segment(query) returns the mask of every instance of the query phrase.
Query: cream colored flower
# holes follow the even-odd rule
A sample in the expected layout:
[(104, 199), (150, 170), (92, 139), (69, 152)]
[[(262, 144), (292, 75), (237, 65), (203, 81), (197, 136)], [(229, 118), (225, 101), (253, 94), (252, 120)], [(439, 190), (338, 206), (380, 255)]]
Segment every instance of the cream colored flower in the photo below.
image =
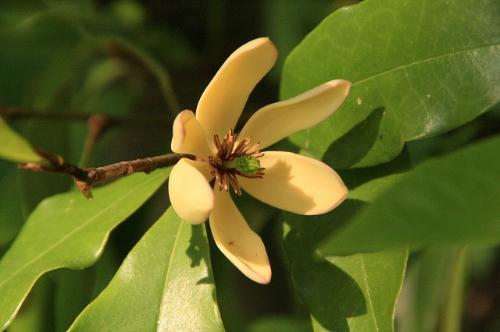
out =
[[(260, 237), (252, 231), (235, 205), (228, 190), (231, 186), (237, 194), (242, 189), (259, 200), (280, 209), (303, 215), (316, 215), (328, 212), (341, 203), (347, 196), (347, 188), (334, 170), (320, 161), (289, 152), (273, 151), (259, 151), (298, 131), (315, 125), (335, 112), (345, 100), (351, 85), (349, 81), (337, 80), (328, 82), (293, 98), (265, 106), (252, 115), (239, 134), (235, 135), (233, 130), (251, 92), (264, 75), (271, 69), (277, 57), (277, 50), (269, 38), (258, 38), (240, 47), (224, 63), (201, 96), (195, 114), (188, 110), (181, 112), (174, 121), (171, 148), (174, 152), (196, 155), (196, 160), (183, 158), (173, 167), (169, 182), (169, 193), (172, 206), (180, 217), (186, 221), (195, 224), (209, 220), (212, 233), (217, 246), (230, 261), (250, 279), (263, 284), (270, 283), (271, 269), (264, 245)], [(214, 188), (209, 184), (215, 176)]]

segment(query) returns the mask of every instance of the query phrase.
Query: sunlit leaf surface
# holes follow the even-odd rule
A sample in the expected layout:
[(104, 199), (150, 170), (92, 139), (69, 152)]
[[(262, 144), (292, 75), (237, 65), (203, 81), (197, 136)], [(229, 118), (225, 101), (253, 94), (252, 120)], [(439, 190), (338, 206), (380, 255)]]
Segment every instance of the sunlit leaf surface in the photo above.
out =
[(85, 309), (71, 326), (69, 331), (224, 331), (215, 297), (215, 290), (211, 267), (208, 244), (203, 224), (192, 226), (182, 221), (171, 207), (143, 237), (129, 254), (108, 287)]
[(350, 96), (340, 111), (313, 129), (298, 133), (291, 139), (303, 149), (338, 168), (366, 166), (389, 161), (400, 153), (404, 142), (442, 133), (466, 123), (500, 102), (500, 2), (495, 0), (367, 0), (357, 5), (340, 9), (329, 16), (306, 37), (288, 57), (284, 67), (281, 94), (283, 99), (291, 97), (329, 80), (340, 78), (350, 80), (353, 84)]
[(29, 218), (18, 237), (0, 262), (0, 322), (0, 326), (5, 328), (14, 317), (20, 306), (35, 282), (44, 273), (59, 268), (81, 269), (92, 265), (102, 253), (105, 244), (111, 230), (123, 221), (144, 203), (168, 177), (170, 169), (154, 171), (150, 175), (136, 174), (94, 191), (94, 200), (86, 200), (80, 193), (75, 192), (54, 196), (41, 202)]
[(0, 116), (0, 158), (2, 158), (16, 162), (37, 162), (41, 161), (41, 157), (35, 152), (27, 140), (26, 140), (14, 131), (8, 127), (4, 120)]

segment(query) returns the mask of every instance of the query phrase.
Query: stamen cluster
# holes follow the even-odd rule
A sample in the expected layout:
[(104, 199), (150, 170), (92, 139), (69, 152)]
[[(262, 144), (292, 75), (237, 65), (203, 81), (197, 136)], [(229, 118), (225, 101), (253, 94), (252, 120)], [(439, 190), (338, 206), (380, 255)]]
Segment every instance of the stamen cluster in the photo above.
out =
[(249, 172), (237, 167), (237, 163), (233, 162), (239, 158), (255, 158), (258, 162), (257, 158), (261, 158), (264, 154), (258, 150), (259, 143), (252, 144), (250, 136), (238, 141), (238, 135), (233, 132), (233, 130), (229, 130), (228, 134), (225, 135), (222, 142), (217, 134), (214, 135), (214, 143), (217, 151), (215, 155), (209, 157), (209, 163), (211, 170), (211, 175), (214, 176), (219, 184), (219, 190), (223, 190), (228, 191), (231, 186), (236, 194), (241, 195), (241, 189), (237, 179), (237, 175), (248, 178), (262, 178), (264, 175), (264, 168), (258, 167), (255, 171)]

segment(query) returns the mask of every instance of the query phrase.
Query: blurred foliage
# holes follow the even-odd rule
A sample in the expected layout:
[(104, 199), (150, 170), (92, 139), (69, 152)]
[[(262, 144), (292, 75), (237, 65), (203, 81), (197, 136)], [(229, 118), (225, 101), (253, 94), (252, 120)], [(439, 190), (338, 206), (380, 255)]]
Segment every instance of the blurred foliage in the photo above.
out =
[[(0, 5), (0, 110), (28, 111), (30, 117), (12, 113), (0, 121), (0, 158), (0, 186), (0, 326), (6, 326), (20, 309), (7, 331), (62, 331), (66, 329), (96, 331), (123, 324), (119, 330), (154, 330), (156, 316), (183, 327), (191, 314), (208, 330), (249, 331), (387, 331), (420, 332), (443, 331), (461, 325), (464, 331), (498, 331), (500, 327), (498, 224), (498, 137), (500, 130), (500, 6), (497, 0), (365, 0), (164, 1), (160, 0), (1, 0)], [(36, 159), (30, 146), (54, 152), (75, 164), (100, 165), (168, 152), (172, 120), (180, 109), (194, 109), (200, 94), (227, 55), (243, 43), (260, 36), (270, 36), (280, 52), (278, 63), (253, 92), (241, 121), (245, 121), (257, 108), (281, 98), (287, 98), (333, 78), (353, 80), (353, 91), (345, 106), (325, 123), (277, 144), (283, 149), (315, 156), (336, 167), (352, 192), (344, 204), (327, 215), (307, 218), (280, 212), (245, 195), (235, 200), (252, 227), (262, 235), (273, 267), (273, 282), (265, 287), (248, 281), (217, 251), (209, 230), (182, 224), (169, 207), (164, 183), (169, 171), (156, 172), (151, 183), (145, 175), (122, 180), (95, 191), (101, 205), (73, 210), (68, 204), (73, 200), (84, 201), (76, 192), (52, 196), (73, 189), (71, 180), (56, 175), (20, 173), (12, 162)], [(89, 130), (81, 114), (100, 114), (129, 121), (106, 128), (92, 150), (85, 146)], [(89, 227), (71, 242), (65, 237), (94, 216)], [(127, 198), (122, 191), (144, 183), (142, 195)], [(63, 239), (56, 253), (39, 260), (39, 255)], [(415, 229), (394, 227), (402, 220), (413, 221)], [(100, 207), (110, 218), (100, 219)], [(60, 267), (84, 269), (53, 271)], [(175, 301), (184, 299), (173, 313)], [(145, 310), (133, 311), (140, 302)], [(383, 252), (365, 252), (376, 249), (391, 249)], [(134, 329), (127, 318), (140, 325)], [(414, 244), (409, 256), (405, 247)], [(484, 198), (486, 187), (492, 194)]]

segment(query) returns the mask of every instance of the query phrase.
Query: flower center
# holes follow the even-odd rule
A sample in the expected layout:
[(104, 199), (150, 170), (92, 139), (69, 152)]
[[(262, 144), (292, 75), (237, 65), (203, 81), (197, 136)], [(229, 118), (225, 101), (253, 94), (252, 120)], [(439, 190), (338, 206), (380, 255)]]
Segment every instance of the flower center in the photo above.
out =
[(209, 164), (211, 168), (211, 173), (219, 184), (219, 190), (223, 190), (228, 191), (231, 186), (236, 194), (241, 195), (241, 189), (237, 179), (237, 175), (249, 178), (262, 178), (264, 175), (264, 168), (260, 167), (260, 162), (258, 158), (262, 157), (264, 154), (258, 150), (258, 144), (251, 144), (251, 137), (246, 137), (242, 140), (238, 140), (238, 135), (229, 130), (228, 134), (224, 135), (222, 142), (218, 135), (214, 135), (214, 141), (217, 151), (215, 155), (209, 157)]

